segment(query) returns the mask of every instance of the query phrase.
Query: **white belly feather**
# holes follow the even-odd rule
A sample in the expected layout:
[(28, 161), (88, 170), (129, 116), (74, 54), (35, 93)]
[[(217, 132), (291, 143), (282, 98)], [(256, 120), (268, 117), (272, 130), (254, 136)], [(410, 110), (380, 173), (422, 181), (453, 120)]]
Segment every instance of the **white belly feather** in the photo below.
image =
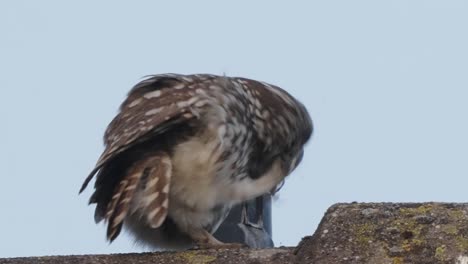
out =
[(229, 175), (219, 175), (220, 171), (227, 171), (225, 170), (219, 170), (219, 164), (216, 164), (222, 152), (219, 142), (218, 137), (213, 137), (212, 140), (206, 141), (196, 137), (178, 145), (175, 149), (172, 156), (173, 170), (170, 193), (169, 210), (169, 215), (183, 226), (185, 224), (190, 225), (205, 226), (213, 221), (213, 215), (209, 212), (214, 208), (221, 205), (231, 206), (238, 203), (254, 198), (267, 192), (279, 183), (284, 177), (277, 161), (272, 164), (271, 169), (262, 176), (254, 180), (249, 177), (239, 180), (235, 180)]

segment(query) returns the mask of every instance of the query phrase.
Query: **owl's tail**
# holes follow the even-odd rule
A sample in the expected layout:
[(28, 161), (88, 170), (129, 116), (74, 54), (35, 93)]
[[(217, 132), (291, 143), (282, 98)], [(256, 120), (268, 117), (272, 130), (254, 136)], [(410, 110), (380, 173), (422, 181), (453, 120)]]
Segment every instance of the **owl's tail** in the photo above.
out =
[(162, 151), (143, 158), (134, 163), (116, 186), (112, 195), (112, 198), (108, 204), (105, 217), (108, 223), (107, 233), (107, 237), (111, 242), (117, 237), (121, 230), (124, 220), (128, 214), (137, 214), (146, 220), (147, 224), (152, 228), (156, 228), (160, 226), (167, 216), (169, 201), (169, 192), (170, 180), (172, 172), (172, 164), (168, 155)]
[(95, 187), (95, 191), (90, 200), (90, 203), (96, 203), (95, 221), (100, 222), (103, 218), (107, 223), (107, 238), (112, 242), (119, 234), (126, 217), (130, 214), (136, 214), (146, 222), (150, 227), (155, 228), (159, 227), (163, 222), (167, 216), (169, 201), (169, 192), (170, 180), (172, 172), (172, 164), (169, 156), (166, 152), (159, 152), (147, 154), (132, 161), (126, 158), (116, 159), (103, 166), (98, 175)]

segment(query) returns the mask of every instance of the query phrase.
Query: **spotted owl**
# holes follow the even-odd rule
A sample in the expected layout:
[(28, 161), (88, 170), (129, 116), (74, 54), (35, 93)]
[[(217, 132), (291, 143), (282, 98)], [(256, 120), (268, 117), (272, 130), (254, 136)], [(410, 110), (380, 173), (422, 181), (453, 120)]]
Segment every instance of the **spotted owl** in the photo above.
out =
[(92, 178), (96, 176), (94, 191), (89, 202), (96, 205), (95, 216), (96, 223), (104, 220), (107, 224), (107, 238), (112, 242), (124, 227), (134, 236), (137, 242), (154, 248), (173, 249), (195, 246), (212, 248), (226, 245), (212, 235), (234, 205), (274, 191), (301, 161), (305, 144), (312, 134), (312, 121), (306, 109), (299, 101), (277, 86), (245, 78), (198, 74), (194, 75), (162, 74), (149, 77), (133, 87), (120, 107), (120, 111), (108, 126), (104, 136), (105, 149), (82, 186), (80, 193), (84, 190)]

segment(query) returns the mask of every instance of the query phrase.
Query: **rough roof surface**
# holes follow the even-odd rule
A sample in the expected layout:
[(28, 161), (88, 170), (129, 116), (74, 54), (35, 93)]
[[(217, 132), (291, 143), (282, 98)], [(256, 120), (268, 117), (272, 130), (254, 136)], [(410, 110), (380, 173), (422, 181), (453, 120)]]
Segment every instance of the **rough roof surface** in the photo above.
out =
[(402, 263), (423, 264), (451, 263), (468, 264), (468, 204), (440, 203), (404, 203), (400, 204), (390, 203), (354, 203), (352, 204), (337, 204), (329, 208), (317, 230), (313, 236), (303, 240), (296, 250), (298, 263), (324, 263), (328, 264), (341, 263), (404, 264)]
[(13, 263), (41, 263), (48, 264), (63, 263), (67, 264), (98, 263), (110, 264), (133, 263), (147, 264), (152, 263), (188, 263), (193, 264), (200, 263), (220, 263), (224, 264), (237, 263), (300, 263), (329, 264), (342, 263), (401, 264), (405, 263), (418, 264), (432, 264), (445, 263), (468, 264), (468, 204), (442, 203), (352, 203), (350, 204), (337, 204), (328, 209), (317, 230), (313, 236), (305, 237), (296, 248), (251, 249), (192, 250), (181, 252), (165, 252), (134, 254), (65, 256), (19, 258), (0, 259), (0, 264)]

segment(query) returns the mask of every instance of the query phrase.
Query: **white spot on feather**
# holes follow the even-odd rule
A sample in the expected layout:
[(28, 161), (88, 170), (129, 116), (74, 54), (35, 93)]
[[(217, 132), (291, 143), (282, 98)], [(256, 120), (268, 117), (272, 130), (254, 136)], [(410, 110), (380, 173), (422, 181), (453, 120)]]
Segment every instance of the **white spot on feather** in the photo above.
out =
[(160, 90), (156, 90), (156, 91), (149, 92), (144, 95), (144, 96), (146, 99), (150, 99), (155, 97), (159, 97), (161, 95), (161, 91)]
[(159, 196), (159, 192), (156, 192), (152, 193), (153, 194), (147, 196), (145, 199), (145, 206), (147, 206)]
[(181, 102), (177, 102), (177, 107), (182, 108), (189, 106), (188, 105), (187, 101), (179, 101)]
[(130, 108), (131, 108), (139, 104), (142, 100), (143, 99), (139, 98), (131, 102), (128, 106)]
[(147, 189), (151, 188), (152, 187), (159, 181), (159, 177), (155, 177), (147, 183), (146, 188)]
[(162, 207), (167, 208), (168, 208), (168, 199), (165, 199), (163, 203), (162, 202)]
[(136, 187), (136, 185), (129, 185), (131, 186), (127, 186), (125, 189), (125, 191), (130, 191), (135, 189)]
[(125, 216), (125, 215), (126, 214), (122, 213), (118, 215), (115, 219), (113, 223), (113, 227), (115, 227), (122, 222)]
[(168, 193), (169, 191), (169, 184), (166, 184), (162, 190), (163, 193)]
[(163, 107), (158, 107), (160, 108), (155, 108), (150, 110), (145, 113), (145, 115), (153, 115), (158, 113), (162, 111)]
[(197, 97), (193, 97), (185, 101), (183, 101), (177, 102), (177, 107), (181, 108), (189, 106), (196, 102), (199, 98)]
[(161, 210), (161, 207), (159, 207), (157, 208), (148, 214), (148, 218), (151, 219), (153, 219), (156, 214)]
[(131, 201), (131, 197), (127, 197), (125, 198), (120, 202), (123, 203), (129, 203)]
[(155, 219), (150, 219), (150, 223), (151, 221), (150, 225), (152, 228), (156, 228), (160, 226), (165, 219), (165, 217), (159, 217), (157, 220), (157, 222), (151, 222)]
[(194, 104), (196, 107), (200, 107), (204, 106), (207, 102), (206, 100), (202, 101), (199, 101)]
[(194, 91), (198, 94), (206, 94), (206, 93), (203, 89), (199, 88)]

